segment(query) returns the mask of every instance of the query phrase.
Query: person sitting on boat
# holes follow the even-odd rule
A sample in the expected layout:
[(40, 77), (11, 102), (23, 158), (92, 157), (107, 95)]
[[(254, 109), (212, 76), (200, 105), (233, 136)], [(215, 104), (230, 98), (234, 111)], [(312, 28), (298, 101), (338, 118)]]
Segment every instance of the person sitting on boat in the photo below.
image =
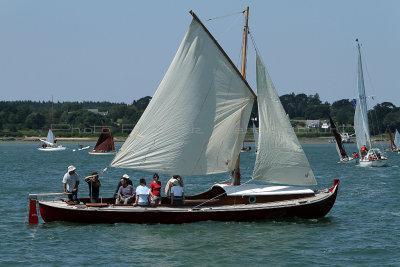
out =
[(146, 185), (146, 180), (143, 178), (140, 179), (140, 184), (136, 189), (136, 199), (134, 204), (132, 205), (135, 206), (147, 206), (149, 203), (149, 198), (150, 190)]
[(353, 159), (359, 158), (358, 157), (358, 153), (357, 152), (353, 152)]
[(154, 173), (153, 177), (154, 181), (150, 184), (150, 194), (151, 204), (153, 205), (157, 205), (161, 203), (161, 183), (159, 180), (159, 175), (156, 173)]
[(118, 184), (113, 197), (116, 198), (117, 198), (117, 194), (119, 189), (122, 185), (122, 183), (123, 179), (127, 179), (127, 184), (132, 186), (133, 188), (133, 183), (130, 179), (129, 175), (128, 174), (124, 174), (121, 178)]
[(182, 187), (184, 186), (183, 180), (181, 176), (177, 175), (174, 175), (174, 176), (170, 178), (170, 179), (167, 183), (165, 189), (165, 194), (168, 196), (170, 196), (170, 192), (172, 185), (175, 180), (178, 180), (179, 185)]
[(127, 178), (123, 178), (122, 180), (121, 178), (122, 184), (117, 193), (116, 204), (121, 204), (119, 203), (123, 202), (123, 204), (128, 204), (132, 203), (135, 195), (135, 193), (134, 189), (132, 185), (128, 184), (127, 180), (129, 180)]
[(68, 171), (64, 176), (62, 181), (63, 185), (63, 190), (64, 194), (67, 193), (72, 193), (68, 195), (69, 200), (74, 202), (75, 204), (79, 204), (78, 198), (77, 198), (79, 182), (79, 177), (77, 173), (74, 171), (76, 170), (75, 166), (71, 165), (68, 167)]
[(180, 184), (178, 179), (175, 179), (172, 184), (171, 191), (171, 204), (174, 205), (183, 205), (184, 203), (184, 193), (183, 188)]
[(365, 145), (364, 144), (361, 148), (361, 157), (363, 158), (367, 155), (367, 151), (369, 150), (367, 150)]
[(85, 177), (85, 181), (88, 183), (89, 189), (89, 194), (91, 202), (92, 203), (100, 203), (99, 194), (99, 189), (101, 186), (101, 184), (98, 178), (98, 174), (97, 172), (93, 172), (92, 175)]

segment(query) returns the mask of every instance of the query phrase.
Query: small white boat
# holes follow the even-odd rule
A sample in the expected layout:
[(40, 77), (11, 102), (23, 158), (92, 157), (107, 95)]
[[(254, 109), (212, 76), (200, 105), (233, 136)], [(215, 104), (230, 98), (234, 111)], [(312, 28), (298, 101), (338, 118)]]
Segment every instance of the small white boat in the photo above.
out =
[(385, 154), (381, 152), (379, 148), (372, 148), (367, 152), (366, 156), (362, 157), (359, 161), (359, 165), (362, 167), (382, 167), (387, 166), (387, 158)]
[(78, 149), (74, 149), (72, 150), (73, 152), (78, 151), (86, 150), (90, 148), (90, 146), (88, 146), (78, 145)]
[(46, 140), (39, 139), (43, 142), (43, 143), (42, 147), (38, 148), (39, 151), (62, 151), (66, 149), (66, 147), (64, 147), (61, 145), (57, 146), (56, 144), (56, 140), (54, 137), (54, 135), (51, 129), (50, 128), (46, 139)]

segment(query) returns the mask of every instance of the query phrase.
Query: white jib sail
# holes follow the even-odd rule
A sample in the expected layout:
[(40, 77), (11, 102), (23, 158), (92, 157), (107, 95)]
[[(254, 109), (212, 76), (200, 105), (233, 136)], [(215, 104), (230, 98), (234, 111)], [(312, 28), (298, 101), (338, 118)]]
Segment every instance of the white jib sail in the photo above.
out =
[(363, 145), (366, 145), (369, 150), (371, 145), (368, 120), (367, 107), (366, 97), (365, 90), (362, 65), (361, 53), (359, 49), (358, 60), (358, 73), (357, 78), (358, 96), (355, 113), (354, 120), (354, 126), (355, 130), (358, 149), (360, 150)]
[(400, 135), (397, 129), (396, 130), (395, 136), (394, 143), (399, 150), (400, 148)]
[(245, 135), (254, 99), (248, 87), (240, 75), (209, 36), (200, 23), (194, 18), (167, 72), (148, 106), (135, 127), (113, 160), (110, 166), (171, 174), (191, 175), (218, 173), (232, 171)]
[(290, 121), (285, 112), (271, 80), (261, 60), (257, 53), (257, 82), (259, 122), (259, 144), (253, 176), (254, 179), (261, 180), (273, 183), (297, 185), (315, 185), (316, 181), (305, 154), (290, 123)]

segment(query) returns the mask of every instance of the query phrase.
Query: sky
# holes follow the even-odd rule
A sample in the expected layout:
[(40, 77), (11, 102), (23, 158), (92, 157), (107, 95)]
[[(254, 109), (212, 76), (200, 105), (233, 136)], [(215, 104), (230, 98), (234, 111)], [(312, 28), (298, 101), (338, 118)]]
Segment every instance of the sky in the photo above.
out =
[[(270, 74), (279, 95), (290, 93), (312, 95), (318, 93), (322, 101), (332, 103), (337, 100), (354, 98), (356, 94), (357, 52), (355, 38), (361, 41), (367, 95), (374, 96), (374, 103), (389, 102), (400, 107), (400, 89), (396, 82), (399, 75), (400, 49), (400, 0), (338, 0), (332, 1), (310, 0), (272, 0), (262, 1), (216, 0), (145, 1), (123, 0), (106, 1), (102, 0), (68, 1), (40, 0), (0, 0), (0, 101), (17, 100), (48, 101), (53, 97), (55, 101), (106, 101), (131, 104), (134, 100), (153, 95), (167, 70), (193, 17), (188, 12), (192, 9), (214, 36), (235, 64), (239, 66), (242, 43), (243, 16), (240, 12), (249, 6), (249, 29), (262, 58)], [(250, 39), (248, 58), (247, 79), (255, 92), (255, 49)]]

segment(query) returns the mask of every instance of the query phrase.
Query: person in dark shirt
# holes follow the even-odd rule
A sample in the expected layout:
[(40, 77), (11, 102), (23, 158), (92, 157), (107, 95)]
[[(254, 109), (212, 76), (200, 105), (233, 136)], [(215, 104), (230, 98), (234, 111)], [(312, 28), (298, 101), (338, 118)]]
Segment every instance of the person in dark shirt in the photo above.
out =
[(85, 181), (88, 183), (89, 189), (89, 194), (91, 202), (92, 203), (100, 203), (99, 194), (99, 190), (101, 186), (101, 184), (98, 178), (98, 174), (97, 172), (93, 172), (92, 175), (85, 177)]

